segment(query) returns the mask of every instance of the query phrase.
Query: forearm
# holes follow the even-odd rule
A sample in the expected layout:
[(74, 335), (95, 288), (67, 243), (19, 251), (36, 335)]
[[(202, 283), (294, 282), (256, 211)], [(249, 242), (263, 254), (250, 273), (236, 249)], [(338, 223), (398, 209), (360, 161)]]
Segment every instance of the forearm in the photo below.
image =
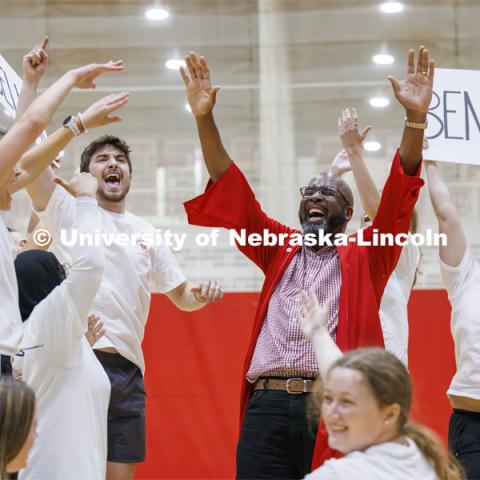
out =
[(457, 217), (455, 205), (448, 189), (442, 178), (437, 165), (428, 162), (426, 169), (428, 184), (429, 195), (432, 203), (433, 208), (437, 218), (445, 220), (451, 216)]
[(375, 184), (371, 176), (365, 163), (361, 149), (346, 149), (354, 177), (364, 212), (373, 220), (377, 212), (380, 201), (380, 197)]
[(42, 172), (48, 168), (58, 155), (70, 142), (74, 137), (73, 133), (67, 128), (62, 127), (51, 135), (42, 143), (37, 145), (25, 153), (20, 159), (19, 166), (21, 173), (12, 186), (12, 191), (17, 191), (34, 181)]
[(196, 299), (195, 294), (190, 290), (196, 286), (191, 283), (187, 281), (165, 295), (174, 303), (176, 307), (183, 311), (191, 312), (199, 310), (207, 305), (207, 302), (202, 302)]
[[(424, 134), (424, 130), (405, 126), (399, 150), (400, 159), (404, 170), (407, 175), (415, 175), (421, 162)], [(419, 123), (424, 123), (426, 120), (426, 113), (412, 112), (406, 112), (406, 117), (410, 122)]]
[(228, 169), (232, 162), (222, 143), (221, 138), (215, 123), (214, 118), (212, 113), (204, 116), (196, 117), (197, 128), (201, 144), (203, 156), (205, 161), (206, 167), (213, 182), (217, 181), (224, 172)]
[(319, 368), (320, 377), (324, 380), (328, 371), (335, 361), (342, 357), (343, 355), (341, 351), (337, 346), (331, 337), (327, 329), (321, 326), (313, 336), (312, 341)]
[(22, 85), (18, 100), (16, 112), (16, 120), (20, 119), (35, 99), (37, 94), (37, 88), (38, 84), (34, 82), (29, 82), (24, 79)]
[[(87, 323), (87, 317), (91, 309), (92, 304), (102, 279), (104, 269), (105, 257), (104, 246), (95, 242), (80, 242), (73, 247), (72, 252), (72, 262), (69, 275), (66, 281), (67, 288), (86, 329)], [(95, 232), (101, 230), (102, 224), (100, 211), (95, 198), (86, 196), (76, 198), (76, 220), (73, 228), (78, 234), (78, 239), (83, 236), (94, 235)]]

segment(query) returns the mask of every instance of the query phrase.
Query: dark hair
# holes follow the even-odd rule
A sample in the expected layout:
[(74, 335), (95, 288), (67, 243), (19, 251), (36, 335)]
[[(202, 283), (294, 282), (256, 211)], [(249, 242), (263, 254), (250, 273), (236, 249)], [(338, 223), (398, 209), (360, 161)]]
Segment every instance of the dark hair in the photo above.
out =
[(16, 457), (26, 441), (31, 428), (34, 416), (35, 406), (35, 396), (33, 390), (24, 382), (14, 379), (10, 376), (2, 376), (0, 379), (0, 480), (8, 478), (6, 470), (9, 463)]
[(117, 137), (110, 135), (104, 135), (91, 142), (84, 150), (81, 155), (80, 166), (80, 172), (89, 172), (89, 167), (92, 156), (100, 149), (105, 146), (109, 145), (118, 149), (122, 151), (126, 158), (128, 163), (130, 174), (132, 173), (132, 165), (130, 157), (131, 150), (127, 143), (121, 139)]
[(6, 226), (8, 232), (11, 233), (17, 232), (18, 231), (12, 228), (7, 226), (7, 228)]
[(397, 357), (383, 349), (377, 348), (366, 348), (350, 351), (336, 361), (327, 372), (327, 376), (337, 367), (352, 369), (362, 374), (380, 407), (396, 404), (400, 405), (400, 414), (398, 420), (398, 433), (409, 437), (414, 441), (424, 457), (433, 466), (438, 480), (457, 480), (465, 478), (461, 466), (454, 457), (448, 454), (435, 434), (425, 427), (416, 425), (408, 422), (409, 414), (412, 402), (412, 387), (409, 374), (405, 366)]

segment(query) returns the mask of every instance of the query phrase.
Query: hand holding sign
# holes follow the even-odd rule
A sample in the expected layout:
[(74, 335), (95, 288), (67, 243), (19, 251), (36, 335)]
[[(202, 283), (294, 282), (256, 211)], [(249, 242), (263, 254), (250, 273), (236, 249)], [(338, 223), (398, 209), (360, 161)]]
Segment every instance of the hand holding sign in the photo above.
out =
[(396, 98), (399, 102), (406, 110), (409, 121), (424, 121), (431, 102), (434, 76), (435, 64), (434, 60), (429, 60), (428, 55), (428, 50), (422, 45), (419, 50), (416, 69), (415, 68), (415, 54), (413, 49), (409, 49), (408, 56), (407, 77), (402, 87), (396, 78), (392, 76), (388, 77), (393, 89)]

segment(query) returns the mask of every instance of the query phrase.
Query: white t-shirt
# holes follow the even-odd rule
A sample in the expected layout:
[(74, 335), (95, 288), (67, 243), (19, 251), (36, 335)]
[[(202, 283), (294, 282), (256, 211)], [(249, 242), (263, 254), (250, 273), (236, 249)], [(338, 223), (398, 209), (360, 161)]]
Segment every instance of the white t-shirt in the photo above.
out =
[(414, 479), (429, 480), (436, 480), (434, 468), (427, 462), (413, 440), (407, 438), (408, 446), (392, 442), (383, 443), (369, 448), (362, 452), (353, 452), (342, 458), (328, 460), (322, 466), (306, 476), (304, 480), (394, 480), (410, 480)]
[(15, 353), (22, 334), (22, 323), (18, 303), (18, 288), (14, 265), (14, 260), (16, 256), (16, 250), (14, 242), (4, 223), (0, 214), (0, 353), (8, 355)]
[[(37, 437), (28, 458), (27, 467), (20, 472), (20, 480), (104, 480), (106, 473), (107, 449), (107, 418), (110, 395), (110, 382), (102, 366), (96, 357), (85, 336), (87, 328), (87, 318), (102, 277), (105, 258), (103, 247), (77, 247), (68, 277), (37, 305), (24, 325), (24, 333), (20, 347), (25, 350), (24, 357), (14, 357), (14, 367), (22, 371), (23, 380), (35, 391), (37, 414)], [(79, 230), (88, 231), (85, 225), (100, 226), (101, 217), (95, 199), (78, 199), (76, 215)]]
[(452, 307), (451, 316), (451, 330), (455, 345), (455, 353), (457, 370), (448, 389), (449, 394), (467, 397), (480, 400), (480, 307), (479, 303), (480, 291), (480, 266), (473, 256), (468, 246), (461, 262), (457, 267), (450, 267), (440, 260), (442, 278)]
[[(147, 247), (139, 242), (135, 245), (124, 246), (114, 243), (110, 246), (106, 245), (106, 263), (103, 279), (91, 311), (100, 316), (104, 322), (106, 335), (95, 344), (95, 348), (113, 347), (123, 356), (137, 365), (143, 372), (145, 368), (141, 344), (149, 311), (151, 296), (151, 285), (155, 283), (161, 293), (165, 293), (177, 287), (185, 281), (184, 275), (169, 248), (163, 245), (155, 245)], [(63, 262), (69, 263), (72, 247), (61, 244), (60, 229), (72, 229), (74, 219), (74, 199), (60, 187), (56, 187), (44, 212), (36, 212), (54, 239), (49, 249)], [(138, 217), (128, 212), (117, 214), (100, 208), (102, 219), (101, 232), (108, 235), (127, 234), (146, 235), (155, 235), (155, 228)]]
[(420, 249), (411, 242), (411, 234), (409, 233), (409, 241), (403, 248), (399, 260), (395, 269), (388, 281), (382, 297), (379, 313), (386, 350), (393, 354), (403, 362), (405, 366), (408, 366), (408, 336), (409, 332), (408, 317), (408, 303), (416, 272), (420, 259)]

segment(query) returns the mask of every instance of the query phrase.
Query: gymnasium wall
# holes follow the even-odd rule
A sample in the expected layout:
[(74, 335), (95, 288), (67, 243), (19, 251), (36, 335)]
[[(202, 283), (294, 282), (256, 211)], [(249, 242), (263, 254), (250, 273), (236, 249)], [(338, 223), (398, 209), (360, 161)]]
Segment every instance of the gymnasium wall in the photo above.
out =
[[(147, 420), (147, 461), (137, 469), (136, 479), (226, 479), (234, 477), (235, 450), (238, 427), (241, 371), (259, 293), (229, 293), (220, 303), (193, 314), (181, 313), (163, 295), (154, 295), (143, 348), (146, 356)], [(415, 401), (412, 417), (432, 427), (446, 440), (450, 410), (445, 393), (454, 370), (453, 344), (449, 332), (450, 307), (444, 290), (413, 290), (409, 307), (410, 327), (409, 358), (414, 383)]]

